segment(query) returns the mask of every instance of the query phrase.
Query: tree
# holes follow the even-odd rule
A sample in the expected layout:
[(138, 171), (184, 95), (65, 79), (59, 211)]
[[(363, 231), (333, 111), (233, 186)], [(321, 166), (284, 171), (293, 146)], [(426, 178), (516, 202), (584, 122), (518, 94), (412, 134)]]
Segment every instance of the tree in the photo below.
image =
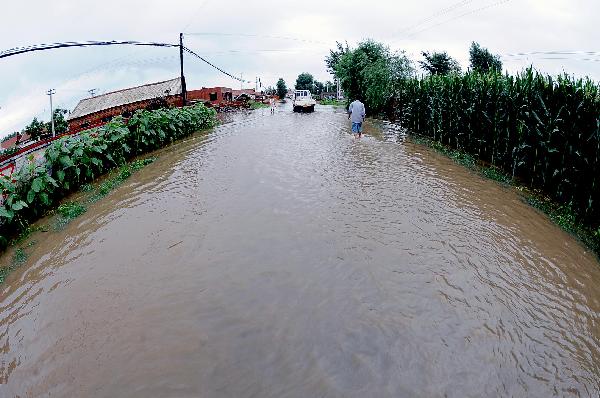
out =
[(335, 85), (334, 83), (330, 81), (326, 81), (325, 84), (325, 90), (326, 92), (330, 92), (334, 90), (335, 90)]
[(312, 93), (315, 94), (320, 94), (324, 92), (325, 90), (325, 86), (323, 83), (316, 81), (314, 81)]
[(314, 79), (312, 75), (308, 73), (304, 72), (299, 75), (296, 81), (295, 88), (297, 90), (311, 90), (311, 93), (314, 88), (313, 86), (314, 84)]
[(487, 73), (491, 71), (494, 71), (498, 73), (502, 71), (502, 63), (499, 56), (491, 54), (486, 48), (482, 48), (478, 43), (472, 42), (469, 52), (470, 56), (470, 68), (474, 71), (481, 73)]
[(368, 113), (376, 113), (382, 111), (390, 102), (400, 81), (412, 75), (414, 71), (410, 61), (403, 53), (392, 53), (389, 48), (380, 43), (371, 40), (367, 40), (360, 43), (356, 49), (345, 51), (339, 58), (335, 64), (335, 74), (338, 78), (345, 93), (351, 99), (358, 99), (365, 103)]
[(276, 84), (277, 90), (277, 94), (280, 99), (284, 99), (287, 93), (287, 87), (285, 81), (281, 78), (280, 77)]
[(452, 58), (445, 52), (435, 52), (431, 53), (427, 52), (421, 52), (425, 60), (419, 61), (421, 68), (425, 70), (432, 75), (446, 75), (450, 73), (456, 73), (460, 72), (460, 67), (457, 61)]
[(336, 41), (337, 50), (330, 50), (330, 55), (325, 58), (325, 62), (327, 67), (327, 71), (331, 74), (336, 75), (336, 68), (339, 61), (342, 56), (350, 51), (347, 41), (345, 47), (340, 43)]
[[(66, 109), (57, 108), (53, 110), (53, 115), (56, 135), (65, 133), (68, 129), (68, 123), (64, 117), (68, 112)], [(49, 121), (46, 125), (46, 129), (51, 132), (51, 124)]]
[(271, 86), (268, 86), (264, 91), (266, 95), (271, 96), (276, 94), (276, 89)]
[(24, 128), (23, 132), (29, 134), (32, 140), (36, 140), (40, 138), (42, 134), (43, 134), (47, 131), (45, 123), (38, 120), (35, 116), (31, 123)]

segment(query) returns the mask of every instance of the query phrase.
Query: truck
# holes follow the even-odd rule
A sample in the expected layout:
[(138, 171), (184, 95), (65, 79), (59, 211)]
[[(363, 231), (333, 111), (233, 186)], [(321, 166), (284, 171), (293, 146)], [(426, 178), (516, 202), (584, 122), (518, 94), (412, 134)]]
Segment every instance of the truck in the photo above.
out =
[(294, 94), (293, 103), (293, 112), (313, 112), (315, 107), (316, 102), (313, 98), (309, 90), (295, 90)]

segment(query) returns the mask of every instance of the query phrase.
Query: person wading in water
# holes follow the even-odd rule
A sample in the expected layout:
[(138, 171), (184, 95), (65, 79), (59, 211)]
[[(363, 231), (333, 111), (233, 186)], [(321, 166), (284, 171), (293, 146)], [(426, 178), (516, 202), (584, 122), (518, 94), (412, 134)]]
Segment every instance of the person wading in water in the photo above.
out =
[(351, 119), (352, 125), (352, 131), (359, 139), (362, 135), (362, 124), (365, 118), (366, 113), (364, 104), (357, 99), (349, 104), (348, 113), (348, 119)]

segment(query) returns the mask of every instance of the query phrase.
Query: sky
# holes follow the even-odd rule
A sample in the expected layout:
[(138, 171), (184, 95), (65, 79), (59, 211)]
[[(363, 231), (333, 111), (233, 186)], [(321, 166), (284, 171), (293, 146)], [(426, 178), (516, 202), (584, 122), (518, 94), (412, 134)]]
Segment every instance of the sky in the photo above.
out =
[[(2, 8), (3, 20), (0, 26), (0, 51), (42, 43), (97, 40), (129, 40), (178, 43), (180, 31), (184, 33), (184, 44), (227, 72), (250, 81), (242, 87), (253, 88), (258, 77), (264, 86), (274, 85), (281, 76), (291, 88), (300, 72), (309, 72), (319, 81), (332, 80), (325, 67), (324, 59), (337, 42), (347, 42), (351, 47), (368, 38), (387, 44), (392, 51), (403, 51), (417, 65), (423, 51), (445, 51), (459, 62), (464, 71), (469, 66), (468, 50), (474, 40), (501, 57), (506, 72), (517, 73), (530, 65), (542, 72), (554, 75), (565, 73), (578, 77), (589, 77), (600, 82), (600, 34), (597, 18), (600, 14), (600, 0), (448, 0), (298, 1), (134, 0), (122, 1), (22, 0), (4, 4)], [(173, 78), (179, 76), (179, 53), (177, 48), (109, 46), (50, 50), (24, 54), (0, 59), (0, 138), (21, 129), (35, 117), (47, 121), (50, 115), (48, 89), (54, 89), (53, 106), (72, 110), (80, 99), (89, 96), (88, 90), (95, 89), (97, 94)], [(240, 88), (241, 83), (186, 54), (184, 65), (188, 89), (217, 86)]]

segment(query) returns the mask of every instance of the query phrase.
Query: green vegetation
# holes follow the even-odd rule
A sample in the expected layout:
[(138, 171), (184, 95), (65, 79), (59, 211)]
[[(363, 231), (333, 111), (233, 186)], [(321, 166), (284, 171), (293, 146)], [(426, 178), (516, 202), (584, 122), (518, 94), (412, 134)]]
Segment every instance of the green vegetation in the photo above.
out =
[(353, 50), (338, 43), (338, 50), (332, 50), (326, 61), (328, 68), (335, 71), (335, 74), (340, 81), (348, 100), (358, 99), (365, 103), (368, 114), (376, 114), (384, 110), (398, 90), (398, 84), (404, 79), (412, 76), (414, 71), (408, 58), (402, 53), (393, 53), (384, 45), (371, 40), (367, 40), (359, 44), (357, 48)]
[[(22, 133), (26, 133), (30, 135), (32, 140), (36, 140), (41, 138), (45, 134), (47, 135), (51, 133), (51, 121), (43, 122), (34, 117), (31, 123), (24, 128)], [(55, 131), (56, 135), (62, 134), (66, 132), (68, 128), (68, 124), (64, 116), (69, 112), (65, 109), (58, 108), (53, 111), (53, 115)]]
[(62, 204), (58, 207), (57, 211), (63, 218), (73, 219), (86, 212), (86, 207), (81, 204), (77, 202), (67, 202)]
[(313, 86), (314, 80), (313, 76), (309, 73), (304, 72), (299, 75), (298, 76), (295, 85), (295, 90), (313, 90)]
[[(135, 172), (156, 160), (155, 156), (150, 158), (138, 159), (120, 167), (103, 181), (98, 183), (97, 187), (93, 193), (87, 200), (87, 204), (92, 203), (102, 198), (128, 178)], [(63, 229), (70, 221), (83, 214), (87, 211), (86, 205), (76, 201), (72, 201), (61, 204), (57, 209), (59, 216), (55, 225), (56, 229)], [(93, 184), (84, 184), (79, 191), (86, 192), (94, 191)]]
[(419, 61), (420, 66), (431, 75), (446, 75), (452, 73), (460, 73), (460, 67), (458, 62), (452, 58), (445, 52), (435, 52), (431, 53), (427, 52), (422, 52), (424, 60)]
[(471, 45), (469, 52), (470, 58), (470, 64), (471, 70), (476, 72), (483, 73), (494, 72), (498, 73), (502, 71), (502, 63), (499, 56), (491, 54), (487, 49), (483, 48), (477, 43), (473, 42)]
[(346, 102), (335, 99), (330, 99), (326, 98), (318, 101), (322, 105), (326, 105), (343, 106), (346, 104), (344, 103)]
[[(60, 200), (81, 187), (88, 187), (89, 183), (101, 175), (115, 168), (119, 170), (117, 179), (121, 181), (129, 176), (132, 172), (151, 160), (136, 161), (125, 167), (127, 161), (132, 158), (159, 148), (201, 129), (213, 126), (216, 121), (215, 111), (198, 104), (191, 107), (153, 110), (138, 110), (126, 124), (121, 118), (117, 118), (104, 126), (84, 132), (76, 136), (68, 136), (54, 142), (45, 151), (45, 165), (36, 164), (33, 158), (10, 178), (0, 175), (0, 187), (4, 199), (0, 207), (0, 250), (4, 250), (10, 239), (27, 230), (29, 224), (57, 206)], [(115, 184), (99, 187), (99, 193), (108, 192)], [(75, 211), (73, 207), (65, 206), (64, 211)]]
[(287, 94), (287, 87), (285, 81), (282, 79), (284, 78), (279, 78), (276, 85), (277, 89), (277, 95), (279, 98), (280, 99), (285, 99), (285, 98)]
[(10, 265), (4, 267), (0, 267), (0, 284), (3, 283), (7, 275), (12, 271), (17, 268), (24, 263), (27, 259), (27, 255), (23, 248), (17, 248), (13, 254)]
[(542, 75), (530, 69), (517, 76), (502, 75), (497, 73), (481, 74), (473, 71), (462, 75), (432, 76), (422, 79), (408, 79), (401, 82), (395, 100), (394, 115), (408, 129), (449, 147), (475, 156), (481, 161), (495, 167), (532, 189), (539, 189), (560, 205), (570, 205), (578, 220), (593, 229), (600, 227), (600, 190), (596, 189), (600, 181), (600, 85), (588, 80), (576, 80), (568, 76), (554, 78)]
[(252, 101), (252, 100), (248, 102), (250, 109), (254, 110), (257, 109), (266, 108), (270, 106), (267, 104), (265, 104), (259, 101)]
[(315, 80), (313, 76), (309, 73), (304, 72), (298, 75), (295, 85), (295, 90), (309, 90), (313, 94), (320, 94), (325, 91), (325, 84), (321, 82)]
[(551, 202), (537, 201), (556, 205), (537, 206), (551, 212), (550, 217), (562, 226), (570, 224), (580, 225), (576, 232), (592, 249), (600, 247), (600, 136), (600, 85), (588, 79), (577, 79), (565, 74), (557, 77), (545, 76), (530, 68), (515, 76), (499, 73), (502, 65), (498, 57), (473, 42), (470, 50), (471, 70), (465, 73), (433, 74), (423, 78), (416, 78), (412, 73), (409, 61), (401, 55), (393, 55), (385, 45), (367, 40), (354, 49), (339, 44), (326, 60), (328, 68), (339, 78), (348, 97), (362, 99), (370, 113), (385, 112), (388, 116), (400, 122), (409, 132), (423, 136), (444, 148), (445, 153), (468, 166), (475, 163), (489, 165), (483, 174), (501, 182), (515, 181), (532, 192), (541, 192)]

